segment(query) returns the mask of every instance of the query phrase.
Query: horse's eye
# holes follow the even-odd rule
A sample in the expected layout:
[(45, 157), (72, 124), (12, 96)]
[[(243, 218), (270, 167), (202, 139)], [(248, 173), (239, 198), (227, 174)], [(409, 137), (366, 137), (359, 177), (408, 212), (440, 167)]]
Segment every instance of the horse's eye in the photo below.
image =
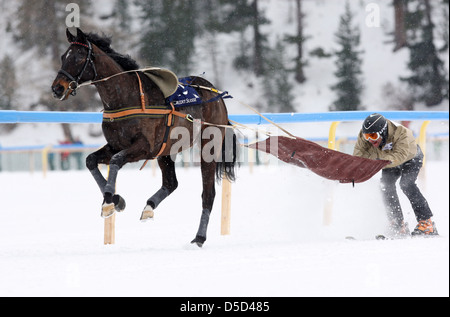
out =
[(75, 62), (78, 63), (82, 61), (83, 59), (84, 58), (80, 55), (76, 55), (75, 58)]

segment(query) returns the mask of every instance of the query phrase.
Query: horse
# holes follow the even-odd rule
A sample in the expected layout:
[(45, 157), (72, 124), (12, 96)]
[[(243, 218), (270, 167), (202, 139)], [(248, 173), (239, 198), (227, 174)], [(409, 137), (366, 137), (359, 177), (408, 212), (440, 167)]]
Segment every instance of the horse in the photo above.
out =
[[(227, 109), (223, 98), (209, 81), (200, 77), (191, 76), (188, 83), (203, 100), (202, 104), (175, 109), (173, 104), (167, 104), (167, 100), (160, 88), (150, 77), (143, 74), (136, 61), (129, 56), (118, 53), (111, 48), (111, 38), (93, 33), (85, 33), (78, 28), (75, 36), (66, 28), (66, 33), (69, 46), (61, 58), (61, 66), (51, 87), (54, 97), (61, 100), (66, 100), (71, 96), (75, 96), (78, 88), (85, 84), (92, 84), (96, 87), (103, 105), (103, 114), (102, 130), (107, 143), (103, 147), (87, 156), (86, 165), (104, 196), (100, 215), (105, 218), (125, 209), (125, 200), (116, 193), (116, 181), (119, 170), (127, 163), (156, 159), (162, 174), (162, 187), (148, 199), (139, 220), (144, 221), (153, 218), (155, 210), (161, 202), (177, 189), (178, 183), (175, 171), (174, 155), (187, 147), (176, 145), (180, 135), (173, 137), (176, 127), (189, 132), (187, 148), (192, 146), (195, 140), (201, 147), (200, 165), (202, 180), (202, 208), (199, 228), (192, 242), (201, 248), (206, 240), (207, 228), (215, 197), (215, 183), (225, 177), (231, 181), (235, 181), (236, 153), (236, 136), (229, 123)], [(196, 122), (209, 123), (200, 125), (200, 132), (194, 141), (194, 118), (198, 118)], [(107, 180), (102, 174), (99, 169), (99, 164), (110, 165)], [(125, 113), (130, 109), (134, 109), (132, 115), (124, 115), (119, 118), (111, 117), (115, 113)], [(221, 133), (209, 133), (205, 130), (212, 127)], [(212, 141), (219, 146), (210, 146)]]

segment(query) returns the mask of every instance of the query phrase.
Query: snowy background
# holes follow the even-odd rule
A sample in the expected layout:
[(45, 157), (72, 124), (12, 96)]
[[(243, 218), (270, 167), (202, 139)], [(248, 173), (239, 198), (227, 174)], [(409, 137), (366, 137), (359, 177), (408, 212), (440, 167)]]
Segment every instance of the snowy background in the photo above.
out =
[[(238, 171), (238, 180), (232, 187), (231, 236), (220, 236), (220, 213), (221, 187), (217, 186), (217, 194), (208, 233), (208, 238), (202, 250), (189, 244), (196, 232), (201, 214), (201, 188), (200, 169), (193, 167), (177, 170), (180, 185), (176, 192), (160, 205), (152, 222), (140, 223), (139, 218), (146, 201), (160, 186), (160, 176), (148, 167), (143, 171), (128, 168), (118, 175), (118, 190), (127, 202), (126, 212), (116, 216), (116, 245), (103, 246), (103, 220), (100, 216), (101, 196), (88, 171), (49, 172), (45, 178), (40, 172), (0, 172), (1, 199), (0, 218), (0, 296), (449, 296), (449, 167), (447, 142), (443, 154), (428, 161), (419, 184), (432, 209), (441, 237), (433, 239), (411, 239), (391, 241), (373, 241), (374, 235), (384, 232), (386, 222), (378, 189), (379, 175), (355, 188), (322, 179), (308, 171), (273, 161), (269, 166), (254, 167), (252, 174), (246, 164)], [(368, 111), (388, 110), (382, 88), (388, 82), (398, 86), (398, 76), (407, 74), (408, 51), (392, 52), (392, 47), (385, 43), (394, 26), (390, 1), (377, 1), (381, 6), (382, 28), (365, 28), (365, 5), (373, 1), (350, 1), (362, 31), (362, 45), (365, 51), (363, 68), (366, 87), (363, 99)], [(335, 81), (333, 59), (311, 59), (305, 71), (308, 80), (303, 86), (296, 86), (296, 107), (298, 112), (326, 112), (334, 97), (329, 88)], [(304, 1), (304, 11), (308, 11), (305, 33), (315, 33), (305, 44), (308, 51), (322, 45), (327, 52), (334, 48), (333, 34), (344, 8), (342, 0)], [(54, 71), (30, 64), (31, 52), (19, 52), (10, 38), (0, 36), (0, 55), (14, 53), (16, 65), (20, 70), (19, 81), (24, 83), (18, 100), (24, 107), (36, 101), (32, 92), (48, 90), (55, 75)], [(220, 41), (227, 43), (219, 53), (222, 69), (221, 88), (227, 90), (237, 99), (252, 105), (261, 93), (247, 87), (255, 79), (233, 71), (228, 57), (236, 44), (233, 38), (224, 36)], [(4, 146), (57, 144), (63, 137), (61, 126), (52, 124), (20, 124), (12, 132), (0, 134), (0, 144)], [(277, 38), (277, 30), (294, 29), (296, 25), (287, 23), (288, 0), (260, 1), (272, 18), (272, 41)], [(301, 137), (327, 137), (329, 123), (284, 125), (288, 130)], [(73, 125), (73, 133), (86, 143), (103, 144), (103, 137), (91, 137), (88, 131), (100, 128), (92, 125)], [(359, 129), (359, 123), (340, 123), (337, 137), (355, 136)], [(414, 216), (406, 198), (400, 193), (403, 208), (411, 230), (415, 225)], [(448, 121), (430, 123), (429, 133), (448, 133)], [(323, 226), (323, 211), (327, 201), (333, 203), (332, 224)], [(251, 113), (234, 100), (226, 102), (230, 113)], [(213, 73), (206, 62), (200, 66), (197, 73)], [(108, 10), (108, 1), (97, 1), (99, 9)], [(422, 122), (413, 122), (411, 127), (417, 135)], [(432, 109), (448, 111), (448, 103)], [(357, 241), (346, 241), (345, 236), (355, 236)], [(430, 110), (418, 106), (416, 110)], [(208, 60), (207, 55), (198, 60)], [(448, 70), (448, 56), (445, 62)]]

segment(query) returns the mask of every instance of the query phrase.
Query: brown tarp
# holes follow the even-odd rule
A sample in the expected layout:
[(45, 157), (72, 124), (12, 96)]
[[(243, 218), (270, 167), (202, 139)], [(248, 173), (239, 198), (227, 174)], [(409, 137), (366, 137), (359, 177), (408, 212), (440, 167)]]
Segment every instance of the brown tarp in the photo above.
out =
[(298, 137), (294, 139), (281, 136), (275, 136), (259, 142), (248, 145), (249, 148), (257, 149), (273, 155), (282, 161), (310, 170), (318, 175), (331, 180), (337, 180), (342, 183), (360, 183), (368, 180), (384, 167), (391, 162), (384, 160), (375, 160), (354, 156), (325, 148), (313, 142)]

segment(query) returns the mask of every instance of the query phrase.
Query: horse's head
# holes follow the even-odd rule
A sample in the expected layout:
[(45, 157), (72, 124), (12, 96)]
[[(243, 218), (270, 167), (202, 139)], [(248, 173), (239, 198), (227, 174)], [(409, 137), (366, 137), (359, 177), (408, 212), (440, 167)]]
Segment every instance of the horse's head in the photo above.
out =
[(70, 45), (65, 53), (61, 57), (61, 67), (52, 85), (53, 96), (58, 99), (65, 100), (71, 95), (75, 95), (79, 84), (95, 79), (97, 75), (94, 61), (93, 46), (88, 40), (85, 34), (81, 30), (77, 28), (77, 36), (72, 35), (67, 28), (66, 31), (67, 39)]

